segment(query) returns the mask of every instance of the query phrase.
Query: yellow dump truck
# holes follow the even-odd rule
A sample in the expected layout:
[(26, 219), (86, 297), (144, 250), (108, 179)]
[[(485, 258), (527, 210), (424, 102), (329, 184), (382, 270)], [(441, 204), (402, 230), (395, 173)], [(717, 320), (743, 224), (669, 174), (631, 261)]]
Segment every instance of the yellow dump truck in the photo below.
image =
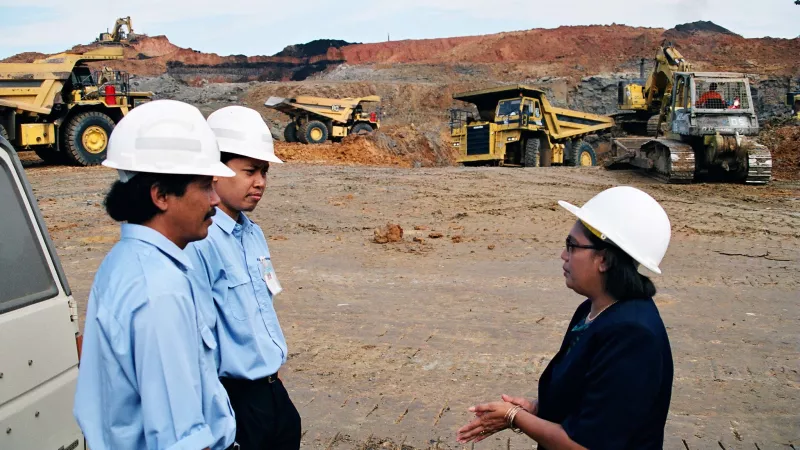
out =
[(122, 48), (107, 47), (80, 54), (62, 53), (30, 63), (0, 63), (0, 134), (11, 142), (17, 151), (33, 150), (45, 161), (55, 163), (70, 163), (83, 166), (100, 164), (105, 158), (108, 139), (115, 125), (132, 108), (151, 99), (152, 92), (130, 92), (128, 73), (105, 68), (94, 73), (87, 63), (99, 61), (119, 60), (123, 58)]
[(265, 106), (282, 112), (291, 118), (284, 131), (284, 137), (287, 142), (301, 142), (307, 144), (313, 144), (322, 143), (328, 140), (338, 140), (350, 134), (370, 133), (379, 128), (381, 111), (380, 105), (381, 97), (373, 95), (365, 97), (336, 99), (310, 96), (298, 96), (293, 98), (271, 97), (265, 102)]
[(512, 85), (455, 94), (454, 99), (475, 105), (478, 112), (477, 118), (472, 112), (462, 109), (451, 109), (450, 127), (452, 144), (460, 154), (457, 161), (466, 165), (478, 165), (483, 164), (533, 167), (557, 165), (592, 166), (597, 165), (597, 157), (594, 148), (582, 139), (589, 135), (603, 131), (610, 131), (614, 124), (613, 118), (553, 107), (547, 99), (544, 91), (523, 85)]

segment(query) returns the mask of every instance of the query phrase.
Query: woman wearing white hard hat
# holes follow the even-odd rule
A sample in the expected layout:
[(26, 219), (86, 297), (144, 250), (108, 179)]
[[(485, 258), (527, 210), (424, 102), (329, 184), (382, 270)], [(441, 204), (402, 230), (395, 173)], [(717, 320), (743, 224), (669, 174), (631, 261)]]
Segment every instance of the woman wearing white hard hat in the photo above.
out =
[(191, 105), (171, 100), (158, 100), (138, 106), (123, 118), (111, 133), (105, 165), (118, 170), (120, 179), (114, 183), (105, 199), (106, 210), (111, 218), (122, 223), (120, 240), (104, 259), (94, 279), (87, 307), (81, 361), (73, 412), (92, 450), (174, 449), (181, 448), (221, 450), (236, 448), (234, 415), (225, 391), (217, 377), (215, 355), (217, 344), (207, 319), (198, 307), (210, 293), (201, 289), (187, 274), (192, 265), (183, 249), (191, 242), (205, 238), (219, 198), (212, 187), (212, 177), (230, 177), (234, 173), (222, 163), (214, 134), (199, 111)]
[(469, 409), (476, 413), (476, 418), (457, 432), (459, 442), (480, 441), (505, 428), (511, 428), (537, 441), (540, 449), (662, 449), (665, 425), (671, 397), (673, 363), (669, 341), (665, 327), (653, 300), (656, 290), (650, 279), (637, 271), (640, 265), (657, 274), (661, 273), (659, 266), (670, 241), (670, 223), (665, 211), (652, 197), (638, 189), (623, 186), (604, 190), (580, 208), (562, 201), (558, 203), (578, 218), (567, 237), (561, 257), (567, 287), (588, 299), (579, 306), (569, 324), (560, 349), (539, 379), (538, 398), (533, 400), (503, 395), (502, 401), (479, 405)]
[(216, 328), (219, 344), (219, 377), (227, 392), (236, 416), (237, 428), (236, 439), (243, 450), (299, 450), (302, 432), (301, 418), (278, 374), (279, 370), (287, 360), (288, 350), (273, 301), (281, 289), (264, 233), (247, 215), (255, 209), (265, 193), (268, 172), (271, 163), (282, 163), (275, 155), (272, 136), (261, 115), (255, 110), (241, 106), (228, 106), (213, 112), (206, 120), (216, 136), (221, 153), (221, 160), (236, 174), (232, 177), (215, 179), (214, 185), (220, 201), (207, 239), (192, 244), (187, 252), (193, 262), (193, 274), (213, 292), (213, 298), (202, 306), (217, 317)]

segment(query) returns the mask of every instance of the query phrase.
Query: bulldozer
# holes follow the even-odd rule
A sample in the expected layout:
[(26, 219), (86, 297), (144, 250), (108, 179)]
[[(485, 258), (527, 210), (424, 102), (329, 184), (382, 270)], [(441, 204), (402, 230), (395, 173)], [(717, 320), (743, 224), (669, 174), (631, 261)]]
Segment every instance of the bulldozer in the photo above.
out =
[[(612, 141), (612, 158), (605, 163), (608, 168), (631, 166), (646, 170), (656, 177), (671, 183), (685, 183), (695, 181), (717, 181), (765, 184), (771, 180), (771, 155), (768, 149), (749, 137), (758, 135), (759, 127), (748, 79), (744, 74), (720, 72), (692, 72), (692, 66), (670, 42), (663, 41), (656, 54), (652, 72), (644, 82), (620, 82), (618, 89), (618, 106), (621, 112), (613, 115), (619, 128), (628, 137), (620, 137)], [(641, 62), (640, 77), (644, 71), (644, 61)]]
[(487, 165), (535, 167), (557, 165), (582, 166), (597, 166), (597, 155), (594, 148), (583, 139), (592, 134), (610, 131), (615, 122), (610, 117), (586, 113), (552, 106), (543, 90), (523, 85), (511, 85), (454, 94), (453, 99), (474, 105), (477, 109), (477, 116), (467, 109), (450, 109), (451, 143), (459, 155), (456, 161), (464, 165)]
[(329, 140), (337, 141), (350, 134), (368, 134), (379, 129), (382, 111), (380, 106), (381, 98), (375, 95), (365, 97), (336, 99), (310, 96), (299, 96), (291, 98), (269, 97), (265, 103), (266, 107), (282, 112), (291, 118), (284, 131), (285, 142), (300, 142), (306, 144), (316, 144), (323, 143)]
[(618, 85), (618, 108), (620, 112), (612, 115), (617, 125), (623, 132), (638, 135), (655, 135), (657, 124), (663, 105), (663, 98), (671, 92), (675, 72), (691, 72), (691, 65), (675, 47), (670, 41), (663, 41), (657, 52), (653, 62), (653, 70), (645, 81), (644, 75), (645, 59), (640, 60), (640, 73), (639, 78), (631, 81), (621, 81)]
[(655, 131), (652, 136), (623, 137), (612, 140), (612, 158), (605, 164), (610, 169), (634, 166), (670, 183), (685, 183), (696, 181), (742, 182), (752, 184), (767, 184), (771, 179), (772, 160), (770, 151), (751, 137), (759, 133), (759, 124), (755, 111), (748, 78), (744, 74), (717, 72), (674, 72), (670, 92), (663, 94), (661, 113), (657, 115)]
[[(117, 44), (124, 41), (130, 41), (135, 40), (137, 36), (134, 32), (130, 16), (122, 18), (118, 18), (116, 21), (112, 31), (100, 33), (95, 42), (97, 43), (106, 45), (111, 44)], [(127, 27), (127, 35), (122, 29), (123, 26)]]
[(135, 106), (151, 100), (153, 92), (134, 92), (130, 90), (129, 76), (126, 72), (105, 68), (93, 72), (88, 63), (123, 59), (123, 50), (119, 47), (104, 47), (81, 54), (63, 53), (29, 63), (0, 63), (0, 135), (10, 141), (17, 151), (32, 150), (42, 159), (51, 163), (69, 163), (82, 166), (99, 165), (105, 158), (109, 137), (115, 125)]

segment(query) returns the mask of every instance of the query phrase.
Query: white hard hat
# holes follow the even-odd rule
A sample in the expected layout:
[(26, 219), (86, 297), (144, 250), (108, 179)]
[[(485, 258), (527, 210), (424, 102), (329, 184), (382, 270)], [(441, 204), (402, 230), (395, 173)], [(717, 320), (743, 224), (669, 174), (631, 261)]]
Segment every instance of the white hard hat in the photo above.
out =
[(194, 106), (174, 100), (156, 100), (135, 107), (117, 124), (110, 136), (107, 155), (103, 165), (120, 170), (121, 181), (126, 181), (132, 173), (143, 172), (167, 174), (200, 175), (231, 177), (235, 173), (220, 161), (220, 154), (215, 137), (199, 110)]
[(656, 200), (641, 190), (627, 186), (619, 186), (602, 191), (587, 202), (581, 208), (560, 200), (559, 205), (578, 217), (591, 231), (599, 235), (601, 239), (612, 242), (639, 263), (654, 273), (661, 274), (659, 266), (667, 250), (671, 236), (671, 225), (666, 213)]
[(231, 153), (273, 163), (283, 163), (275, 154), (272, 135), (268, 127), (259, 113), (251, 108), (235, 105), (222, 108), (212, 113), (207, 120), (217, 138), (219, 146), (221, 152)]

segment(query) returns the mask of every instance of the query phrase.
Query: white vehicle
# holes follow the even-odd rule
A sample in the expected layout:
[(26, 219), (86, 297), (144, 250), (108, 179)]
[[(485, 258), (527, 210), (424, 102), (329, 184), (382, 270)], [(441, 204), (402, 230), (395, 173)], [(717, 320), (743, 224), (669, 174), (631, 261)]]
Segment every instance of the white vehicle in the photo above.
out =
[(0, 450), (72, 450), (85, 448), (84, 438), (72, 414), (80, 351), (76, 305), (36, 201), (16, 153), (7, 140), (0, 136), (0, 249)]

